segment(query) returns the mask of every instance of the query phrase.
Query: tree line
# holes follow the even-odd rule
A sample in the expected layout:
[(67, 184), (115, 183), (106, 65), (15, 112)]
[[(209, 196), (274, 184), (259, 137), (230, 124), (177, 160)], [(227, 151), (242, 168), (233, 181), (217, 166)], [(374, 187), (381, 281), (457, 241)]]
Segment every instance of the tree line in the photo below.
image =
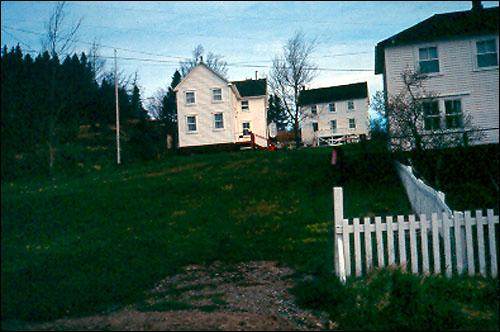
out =
[[(62, 62), (56, 54), (51, 55), (48, 51), (38, 54), (34, 59), (29, 53), (23, 54), (22, 48), (18, 45), (9, 49), (5, 45), (1, 52), (1, 61), (2, 177), (15, 173), (16, 159), (23, 155), (37, 156), (36, 167), (52, 171), (57, 160), (57, 152), (61, 146), (76, 143), (82, 126), (87, 126), (94, 131), (109, 129), (115, 122), (115, 78), (113, 73), (104, 73), (98, 82), (95, 69), (85, 52), (66, 56)], [(137, 81), (118, 77), (118, 96), (120, 108), (120, 121), (126, 126), (129, 121), (142, 122), (149, 118), (148, 113), (143, 107)]]

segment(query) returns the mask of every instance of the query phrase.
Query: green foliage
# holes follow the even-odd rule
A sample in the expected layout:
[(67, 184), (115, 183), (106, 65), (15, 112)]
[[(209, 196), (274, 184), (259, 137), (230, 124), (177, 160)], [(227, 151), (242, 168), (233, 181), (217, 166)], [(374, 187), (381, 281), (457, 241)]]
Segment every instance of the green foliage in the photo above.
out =
[(405, 163), (407, 158), (411, 158), (414, 169), (425, 182), (434, 188), (443, 191), (446, 195), (446, 201), (452, 209), (461, 210), (468, 210), (492, 208), (497, 212), (500, 199), (498, 188), (500, 181), (500, 173), (499, 160), (500, 152), (498, 143), (478, 146), (459, 147), (435, 150), (425, 150), (418, 154), (406, 153), (401, 157)]
[(294, 289), (300, 304), (313, 309), (327, 311), (336, 323), (339, 330), (383, 330), (400, 331), (471, 330), (498, 330), (498, 290), (498, 279), (489, 279), (465, 277), (455, 277), (450, 279), (440, 276), (423, 277), (414, 275), (395, 269), (381, 269), (373, 272), (367, 277), (349, 279), (346, 285), (340, 284), (337, 278), (331, 275), (321, 275), (315, 279), (302, 282)]
[(161, 128), (160, 128), (151, 122), (142, 119), (136, 122), (128, 124), (128, 129), (129, 139), (125, 147), (125, 151), (128, 152), (128, 161), (158, 159), (162, 148), (163, 138)]
[[(114, 76), (110, 73), (105, 75), (100, 85), (95, 81), (92, 66), (85, 54), (68, 56), (60, 63), (58, 56), (50, 56), (48, 52), (38, 54), (34, 60), (29, 54), (24, 57), (19, 45), (9, 51), (6, 46), (2, 49), (1, 62), (1, 82), (2, 96), (1, 100), (2, 124), (2, 179), (11, 179), (24, 176), (37, 176), (50, 173), (68, 163), (60, 153), (63, 150), (67, 152), (65, 145), (69, 143), (76, 145), (80, 144), (78, 137), (82, 125), (90, 125), (96, 132), (99, 125), (103, 126), (115, 123), (115, 99)], [(119, 87), (120, 120), (122, 124), (132, 117), (146, 118), (146, 114), (140, 103), (140, 90), (135, 86), (130, 97), (125, 84)], [(56, 157), (54, 165), (49, 169), (49, 152), (52, 148)], [(82, 159), (78, 156), (68, 156), (71, 160)]]
[(289, 120), (284, 107), (280, 98), (276, 95), (270, 95), (268, 102), (268, 112), (267, 119), (268, 123), (275, 122), (279, 131), (285, 131), (288, 125)]
[(168, 89), (167, 94), (163, 97), (159, 117), (159, 119), (164, 125), (165, 130), (163, 135), (165, 138), (167, 134), (171, 134), (173, 137), (175, 146), (177, 146), (178, 139), (177, 134), (177, 111), (176, 94), (174, 90), (176, 86), (180, 83), (181, 79), (180, 73), (176, 70), (172, 77), (172, 81)]

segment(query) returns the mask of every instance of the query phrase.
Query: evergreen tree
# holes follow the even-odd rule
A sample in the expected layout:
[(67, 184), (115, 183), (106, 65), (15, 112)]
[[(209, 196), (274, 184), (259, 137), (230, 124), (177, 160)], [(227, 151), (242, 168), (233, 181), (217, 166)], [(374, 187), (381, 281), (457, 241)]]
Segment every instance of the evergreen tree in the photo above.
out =
[[(14, 177), (23, 172), (27, 173), (53, 171), (56, 160), (56, 152), (63, 151), (62, 144), (78, 144), (78, 133), (82, 124), (101, 124), (105, 127), (115, 124), (115, 98), (114, 75), (110, 73), (104, 77), (100, 86), (95, 80), (91, 65), (86, 54), (67, 56), (61, 64), (56, 54), (52, 56), (46, 51), (33, 58), (27, 53), (23, 58), (23, 53), (19, 45), (10, 49), (5, 45), (1, 51), (1, 92), (2, 176)], [(119, 88), (119, 96), (121, 123), (126, 126), (127, 120), (139, 113), (145, 118), (145, 112), (141, 102), (139, 88), (135, 85), (130, 93), (127, 84), (123, 83)], [(103, 137), (113, 132), (109, 130)], [(67, 160), (68, 151), (64, 156)], [(58, 158), (59, 162), (64, 158)]]
[(165, 134), (171, 134), (174, 140), (174, 145), (177, 146), (178, 139), (177, 134), (177, 114), (176, 93), (174, 90), (176, 86), (180, 83), (181, 79), (181, 75), (177, 69), (172, 77), (172, 80), (167, 92), (167, 94), (163, 97), (162, 104), (159, 117), (160, 121), (165, 124)]
[(284, 107), (280, 99), (277, 95), (270, 95), (268, 102), (268, 115), (267, 117), (268, 123), (275, 122), (279, 131), (284, 131), (288, 125), (289, 121)]
[(131, 103), (132, 115), (136, 118), (143, 120), (148, 119), (149, 117), (147, 112), (143, 107), (140, 95), (140, 91), (137, 85), (134, 82), (133, 89), (133, 90), (131, 98)]

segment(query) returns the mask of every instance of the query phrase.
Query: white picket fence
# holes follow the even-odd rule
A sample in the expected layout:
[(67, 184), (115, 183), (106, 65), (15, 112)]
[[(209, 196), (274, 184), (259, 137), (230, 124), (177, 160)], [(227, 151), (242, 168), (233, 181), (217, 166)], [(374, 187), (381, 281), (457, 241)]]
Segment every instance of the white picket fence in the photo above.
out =
[[(425, 214), (418, 215), (418, 219), (413, 215), (406, 216), (398, 215), (395, 221), (392, 216), (383, 217), (345, 219), (343, 213), (343, 195), (341, 187), (335, 187), (333, 191), (334, 197), (334, 242), (335, 270), (338, 277), (345, 283), (347, 277), (353, 275), (360, 276), (375, 267), (381, 267), (399, 265), (403, 270), (407, 270), (409, 265), (411, 272), (416, 274), (443, 273), (449, 277), (454, 273), (461, 274), (467, 271), (470, 276), (479, 273), (483, 276), (497, 277), (497, 250), (495, 224), (499, 224), (499, 216), (495, 215), (492, 209), (487, 210), (485, 217), (480, 210), (476, 210), (473, 218), (470, 211), (456, 212), (449, 216), (447, 212), (439, 213), (432, 213), (431, 218), (427, 218)], [(465, 232), (465, 241), (463, 241), (462, 232)]]
[(421, 214), (425, 213), (428, 218), (430, 218), (432, 212), (447, 212), (450, 216), (452, 212), (445, 202), (445, 193), (438, 191), (426, 184), (420, 179), (418, 179), (413, 173), (412, 166), (407, 166), (395, 161), (396, 169), (406, 192), (413, 211), (417, 214)]

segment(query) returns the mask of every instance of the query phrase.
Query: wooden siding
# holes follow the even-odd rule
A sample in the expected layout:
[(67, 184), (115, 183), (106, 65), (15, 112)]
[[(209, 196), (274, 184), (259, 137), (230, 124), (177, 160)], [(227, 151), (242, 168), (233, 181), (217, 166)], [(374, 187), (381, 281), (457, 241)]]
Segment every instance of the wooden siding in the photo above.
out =
[[(348, 101), (335, 101), (335, 108), (336, 112), (329, 112), (329, 103), (317, 104), (317, 116), (311, 115), (311, 105), (304, 106), (303, 109), (306, 116), (302, 123), (301, 128), (302, 141), (307, 145), (311, 145), (315, 139), (317, 134), (314, 133), (312, 126), (313, 121), (318, 123), (318, 133), (322, 133), (322, 134), (331, 132), (330, 127), (330, 120), (337, 120), (337, 129), (336, 133), (353, 133), (359, 135), (369, 133), (369, 127), (368, 98), (364, 98), (362, 99), (353, 99), (354, 103), (354, 111), (348, 111)], [(355, 118), (356, 129), (349, 129), (349, 118)]]
[[(249, 137), (239, 138), (240, 135), (242, 135), (242, 122), (250, 122), (250, 130), (258, 136), (267, 137), (266, 109), (266, 96), (261, 97), (247, 97), (237, 101), (237, 115), (236, 119), (237, 123), (236, 131), (236, 135), (239, 141), (246, 141), (250, 139)], [(244, 112), (241, 108), (241, 100), (247, 100), (249, 105), (249, 110)], [(256, 144), (262, 145), (265, 143), (260, 140), (256, 140)]]
[[(182, 85), (177, 93), (178, 119), (179, 141), (179, 147), (195, 146), (200, 145), (233, 143), (234, 112), (230, 102), (232, 97), (232, 92), (227, 82), (225, 82), (203, 66), (196, 66), (190, 76), (183, 81)], [(196, 115), (197, 119), (197, 132), (193, 133), (187, 131), (186, 117), (191, 115)], [(224, 129), (214, 129), (214, 113), (223, 112)], [(185, 100), (185, 91), (195, 91), (196, 104), (192, 105), (186, 105)], [(212, 102), (212, 88), (221, 88), (223, 101), (219, 102)]]
[[(444, 109), (444, 99), (461, 98), (463, 111), (471, 114), (473, 118), (473, 125), (482, 128), (499, 128), (499, 71), (498, 66), (486, 69), (478, 69), (476, 62), (476, 48), (475, 41), (495, 37), (497, 46), (497, 57), (498, 55), (498, 36), (493, 35), (474, 38), (465, 38), (445, 41), (431, 42), (385, 48), (385, 66), (386, 70), (384, 78), (387, 84), (387, 92), (389, 96), (398, 94), (403, 87), (401, 73), (408, 68), (416, 70), (418, 62), (418, 47), (436, 46), (438, 50), (440, 73), (434, 75), (422, 85), (426, 91), (433, 92), (440, 96), (440, 109), (443, 115)], [(482, 143), (499, 143), (498, 129), (486, 131), (486, 137)]]
[[(234, 143), (244, 141), (249, 141), (250, 137), (239, 138), (242, 133), (242, 122), (250, 121), (252, 132), (263, 138), (256, 139), (257, 144), (266, 146), (267, 130), (266, 118), (267, 96), (249, 97), (242, 99), (249, 101), (250, 112), (242, 112), (241, 107), (241, 101), (231, 87), (231, 83), (224, 80), (203, 65), (199, 65), (193, 69), (179, 85), (177, 91), (179, 147), (186, 147), (206, 145)], [(197, 116), (197, 132), (191, 132), (187, 130), (187, 116)], [(214, 123), (214, 113), (223, 113), (224, 129), (216, 129)], [(217, 102), (212, 101), (212, 88), (221, 88), (223, 101)], [(186, 91), (195, 91), (195, 104), (189, 106), (185, 102), (185, 95)]]

